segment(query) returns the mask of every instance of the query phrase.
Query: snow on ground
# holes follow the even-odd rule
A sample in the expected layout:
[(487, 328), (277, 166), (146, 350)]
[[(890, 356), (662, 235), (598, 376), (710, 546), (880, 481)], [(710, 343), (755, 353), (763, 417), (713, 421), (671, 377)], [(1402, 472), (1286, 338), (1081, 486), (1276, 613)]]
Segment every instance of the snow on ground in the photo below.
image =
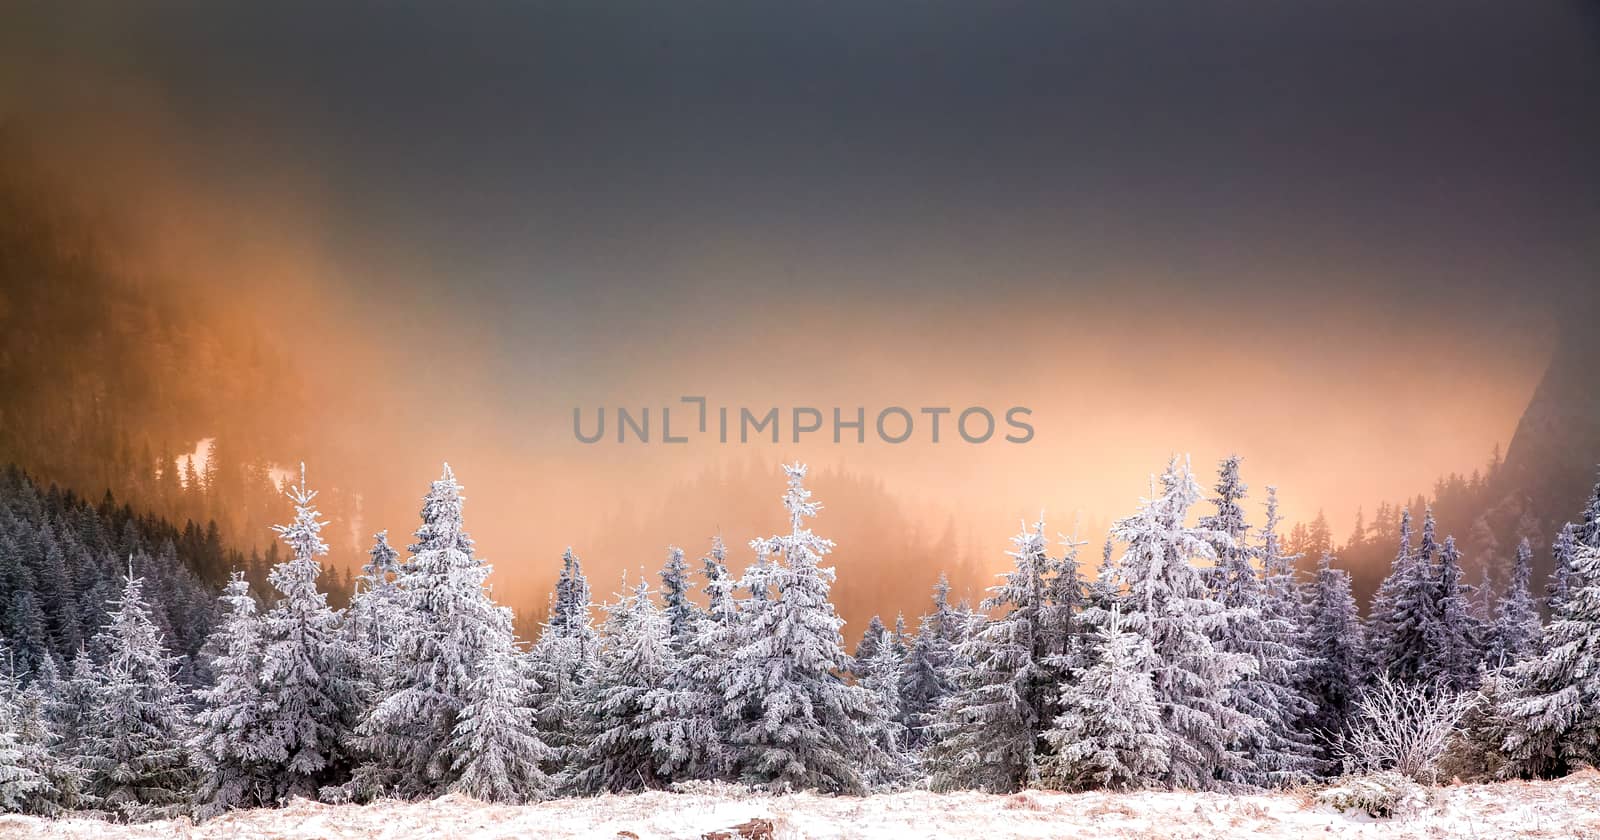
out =
[(237, 812), (196, 826), (183, 820), (120, 827), (85, 819), (48, 820), (0, 815), (0, 838), (15, 840), (38, 838), (262, 840), (284, 838), (331, 840), (586, 838), (694, 838), (760, 817), (774, 822), (776, 840), (971, 838), (1046, 838), (1108, 840), (1123, 838), (1500, 838), (1600, 838), (1600, 772), (1587, 771), (1559, 781), (1452, 786), (1434, 790), (1428, 807), (1411, 817), (1386, 820), (1340, 814), (1314, 804), (1310, 794), (1288, 793), (1236, 796), (1185, 793), (1071, 794), (1028, 792), (1010, 796), (913, 792), (858, 798), (800, 795), (766, 796), (732, 789), (680, 794), (662, 792), (553, 801), (522, 807), (494, 806), (454, 796), (422, 803), (384, 802), (366, 806), (335, 806), (299, 801), (283, 809)]

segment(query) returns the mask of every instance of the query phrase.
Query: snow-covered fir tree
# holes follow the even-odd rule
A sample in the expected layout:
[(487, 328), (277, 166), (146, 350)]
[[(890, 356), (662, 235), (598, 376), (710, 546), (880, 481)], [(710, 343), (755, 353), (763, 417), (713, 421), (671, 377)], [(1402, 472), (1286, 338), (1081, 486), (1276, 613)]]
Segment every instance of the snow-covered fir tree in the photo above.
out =
[(1440, 552), (1435, 587), (1439, 600), (1435, 609), (1436, 619), (1427, 629), (1428, 656), (1421, 676), (1451, 691), (1463, 691), (1476, 686), (1482, 656), (1478, 646), (1477, 626), (1471, 612), (1467, 594), (1460, 582), (1461, 567), (1460, 556), (1453, 536), (1447, 537)]
[(1421, 543), (1415, 552), (1410, 546), (1411, 522), (1409, 511), (1401, 513), (1400, 546), (1390, 572), (1381, 585), (1370, 609), (1367, 628), (1367, 647), (1373, 674), (1386, 674), (1396, 681), (1409, 682), (1424, 680), (1430, 649), (1428, 639), (1437, 620), (1439, 600), (1433, 557), (1436, 547), (1431, 508), (1426, 515)]
[(917, 634), (909, 650), (901, 676), (900, 693), (901, 711), (907, 727), (908, 746), (912, 749), (921, 749), (929, 739), (928, 729), (934, 713), (943, 699), (952, 690), (950, 670), (954, 657), (953, 644), (958, 620), (949, 602), (950, 584), (942, 572), (934, 589), (932, 611), (922, 616)]
[(1042, 625), (1046, 603), (1047, 579), (1051, 564), (1042, 520), (1013, 537), (1013, 567), (991, 591), (982, 608), (1001, 613), (959, 646), (952, 680), (956, 689), (944, 698), (932, 728), (935, 740), (926, 754), (933, 786), (939, 789), (971, 788), (1005, 792), (1037, 782), (1038, 739), (1043, 724), (1052, 670), (1044, 661), (1046, 640)]
[(669, 627), (669, 636), (674, 647), (680, 647), (694, 630), (699, 611), (692, 598), (693, 583), (690, 579), (683, 549), (673, 546), (668, 548), (668, 558), (660, 574), (662, 598)]
[(873, 713), (866, 718), (866, 738), (877, 747), (867, 755), (873, 761), (863, 769), (867, 782), (874, 789), (890, 788), (904, 782), (912, 773), (912, 764), (907, 748), (907, 731), (902, 721), (904, 716), (901, 707), (900, 688), (905, 662), (889, 631), (882, 631), (880, 641), (866, 666), (868, 674), (860, 683), (870, 696), (874, 705)]
[(573, 722), (581, 718), (583, 700), (580, 691), (595, 667), (598, 641), (591, 619), (590, 587), (577, 555), (569, 546), (563, 554), (562, 567), (551, 603), (549, 618), (533, 648), (523, 661), (531, 681), (538, 686), (531, 702), (536, 711), (541, 735), (545, 743), (557, 752), (557, 757), (548, 764), (547, 771), (556, 771), (577, 760), (583, 747), (576, 737)]
[(593, 663), (599, 638), (592, 624), (591, 611), (593, 607), (590, 587), (583, 571), (580, 559), (569, 546), (562, 557), (563, 566), (557, 580), (550, 622), (558, 638), (571, 639), (579, 659), (585, 663)]
[(450, 789), (484, 801), (518, 804), (545, 797), (553, 785), (543, 768), (557, 757), (556, 751), (544, 743), (540, 736), (534, 711), (526, 702), (537, 689), (528, 679), (509, 640), (495, 642), (487, 650), (452, 730), (450, 749), (455, 758), (451, 769), (456, 775)]
[(491, 602), (486, 584), (491, 568), (473, 553), (473, 543), (464, 528), (462, 488), (447, 464), (424, 499), (417, 539), (400, 581), (406, 624), (396, 635), (391, 660), (380, 697), (359, 726), (356, 739), (370, 759), (359, 774), (355, 793), (364, 796), (384, 792), (417, 797), (450, 788), (474, 758), (460, 750), (471, 742), (457, 739), (456, 724), (462, 712), (475, 698), (474, 687), (489, 684), (479, 680), (487, 663), (509, 655), (513, 641), (510, 611)]
[(143, 581), (130, 573), (119, 596), (112, 602), (108, 623), (95, 637), (94, 646), (104, 657), (87, 715), (81, 753), (87, 777), (86, 797), (96, 807), (125, 820), (153, 819), (181, 812), (188, 804), (193, 777), (185, 743), (188, 724), (184, 711), (185, 694), (175, 678), (177, 663), (168, 655), (142, 591)]
[(1152, 678), (1156, 666), (1154, 653), (1146, 639), (1123, 629), (1119, 611), (1114, 607), (1104, 624), (1096, 627), (1090, 641), (1092, 665), (1073, 670), (1072, 679), (1062, 685), (1059, 703), (1061, 711), (1043, 737), (1053, 751), (1043, 762), (1040, 783), (1052, 788), (1072, 790), (1088, 788), (1131, 789), (1161, 785), (1168, 767), (1170, 746), (1163, 724)]
[(387, 531), (379, 531), (374, 536), (374, 543), (368, 554), (369, 558), (356, 580), (355, 591), (346, 615), (346, 623), (352, 637), (360, 642), (369, 666), (366, 673), (377, 682), (382, 680), (382, 663), (391, 652), (393, 640), (407, 620), (400, 581), (403, 573), (398, 552), (388, 543)]
[(736, 719), (730, 736), (739, 753), (740, 776), (749, 783), (771, 789), (816, 789), (829, 792), (858, 793), (867, 786), (860, 768), (873, 765), (875, 745), (869, 739), (875, 707), (865, 689), (842, 679), (849, 662), (840, 632), (843, 624), (828, 597), (835, 570), (818, 565), (833, 543), (813, 533), (806, 523), (821, 509), (804, 485), (806, 466), (798, 463), (784, 466), (789, 481), (784, 503), (792, 525), (789, 533), (752, 541), (760, 559), (773, 554), (778, 561), (750, 567), (742, 584), (747, 591), (769, 593), (771, 597), (751, 597), (724, 695)]
[(880, 616), (875, 613), (869, 620), (862, 637), (858, 642), (852, 657), (852, 671), (859, 678), (865, 678), (870, 672), (871, 663), (887, 635), (887, 630)]
[(261, 682), (263, 648), (255, 600), (241, 571), (233, 573), (221, 597), (225, 609), (223, 621), (213, 633), (212, 645), (217, 652), (210, 668), (216, 679), (213, 685), (198, 692), (199, 705), (190, 746), (199, 775), (196, 801), (198, 817), (206, 818), (230, 809), (271, 804), (276, 790), (275, 767), (265, 756), (273, 751), (273, 735), (265, 729), (266, 708)]
[(1174, 457), (1162, 477), (1162, 490), (1146, 500), (1137, 514), (1114, 523), (1111, 533), (1127, 547), (1117, 572), (1125, 592), (1122, 613), (1127, 629), (1148, 641), (1155, 656), (1154, 685), (1163, 728), (1170, 745), (1170, 758), (1164, 781), (1174, 787), (1208, 790), (1244, 773), (1244, 758), (1229, 745), (1251, 739), (1263, 724), (1229, 706), (1231, 689), (1257, 667), (1253, 656), (1221, 649), (1215, 642), (1226, 631), (1228, 610), (1210, 595), (1195, 562), (1216, 561), (1215, 546), (1230, 539), (1226, 534), (1186, 525), (1187, 514), (1202, 494), (1187, 460)]
[(1525, 537), (1519, 542), (1510, 580), (1496, 607), (1488, 635), (1485, 663), (1492, 670), (1498, 670), (1514, 663), (1531, 653), (1537, 643), (1542, 629), (1538, 611), (1530, 590), (1532, 574), (1532, 548)]
[(1543, 631), (1538, 653), (1504, 670), (1514, 687), (1502, 708), (1510, 725), (1504, 745), (1508, 756), (1522, 772), (1539, 775), (1563, 774), (1576, 766), (1600, 764), (1600, 550), (1580, 543), (1573, 551), (1568, 591)]
[[(48, 730), (37, 681), (28, 691), (24, 689), (16, 672), (16, 655), (0, 639), (0, 812), (20, 813), (52, 816), (60, 811), (64, 792), (57, 786), (64, 776), (51, 750), (53, 740)], [(47, 654), (42, 662), (51, 662)]]
[(722, 693), (740, 620), (735, 593), (736, 583), (727, 572), (725, 549), (720, 537), (714, 538), (711, 552), (703, 560), (708, 609), (697, 615), (694, 628), (678, 651), (677, 666), (664, 684), (653, 689), (645, 699), (652, 717), (650, 732), (659, 775), (676, 780), (730, 779), (734, 758), (729, 742), (734, 722), (727, 714)]
[(1304, 683), (1306, 694), (1314, 707), (1312, 713), (1304, 720), (1302, 728), (1321, 735), (1320, 743), (1332, 745), (1334, 737), (1345, 731), (1365, 680), (1363, 671), (1365, 656), (1361, 648), (1361, 627), (1348, 571), (1332, 567), (1332, 554), (1324, 553), (1319, 560), (1307, 607), (1307, 624), (1304, 636), (1309, 665)]
[(1225, 622), (1215, 642), (1220, 651), (1252, 657), (1255, 665), (1228, 690), (1227, 703), (1233, 710), (1255, 719), (1259, 724), (1238, 732), (1232, 747), (1244, 756), (1238, 770), (1223, 776), (1228, 781), (1259, 787), (1280, 787), (1308, 781), (1311, 771), (1311, 739), (1294, 730), (1293, 724), (1312, 710), (1298, 689), (1304, 663), (1295, 616), (1280, 614), (1281, 605), (1270, 603), (1264, 582), (1254, 563), (1268, 551), (1279, 552), (1276, 531), (1278, 520), (1275, 491), (1268, 496), (1268, 521), (1261, 549), (1251, 543), (1242, 505), (1248, 489), (1240, 477), (1238, 455), (1223, 460), (1214, 499), (1216, 514), (1199, 519), (1200, 526), (1212, 533), (1212, 546), (1218, 560), (1208, 576), (1215, 599), (1222, 605)]
[(262, 759), (270, 763), (268, 801), (280, 802), (296, 796), (314, 798), (323, 786), (343, 784), (353, 765), (346, 746), (361, 710), (367, 689), (360, 681), (360, 658), (340, 629), (340, 613), (328, 607), (327, 595), (316, 588), (322, 566), (319, 558), (329, 551), (320, 534), (325, 524), (315, 504), (316, 492), (307, 489), (303, 465), (299, 484), (288, 493), (296, 510), (292, 523), (274, 528), (288, 547), (291, 555), (269, 573), (269, 581), (280, 597), (258, 621), (262, 647), (260, 666), (260, 741), (253, 745)]
[(1573, 561), (1578, 544), (1575, 526), (1568, 521), (1558, 532), (1552, 543), (1552, 571), (1547, 584), (1545, 602), (1547, 610), (1552, 616), (1559, 612), (1570, 589)]
[(647, 584), (642, 580), (631, 593), (619, 594), (616, 601), (604, 607), (609, 616), (603, 626), (595, 674), (585, 688), (583, 714), (580, 724), (585, 747), (568, 787), (581, 793), (620, 792), (663, 786), (652, 728), (657, 721), (655, 707), (648, 698), (653, 690), (668, 683), (675, 666), (669, 619), (653, 602)]

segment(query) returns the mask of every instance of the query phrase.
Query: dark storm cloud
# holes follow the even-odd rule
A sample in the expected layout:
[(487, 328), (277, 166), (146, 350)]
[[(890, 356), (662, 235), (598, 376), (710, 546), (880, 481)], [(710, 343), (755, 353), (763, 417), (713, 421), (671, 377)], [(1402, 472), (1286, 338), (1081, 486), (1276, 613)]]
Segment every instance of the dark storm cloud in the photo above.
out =
[[(681, 290), (669, 267), (689, 249), (743, 241), (770, 258), (770, 270), (739, 285), (782, 285), (790, 271), (863, 292), (859, 277), (830, 272), (828, 264), (895, 250), (948, 248), (951, 237), (1007, 266), (1055, 267), (1053, 282), (1095, 287), (1099, 269), (1133, 260), (1169, 270), (1163, 283), (1220, 283), (1231, 293), (1294, 280), (1248, 268), (1335, 262), (1410, 278), (1399, 285), (1437, 292), (1442, 283), (1494, 288), (1511, 280), (1571, 284), (1594, 236), (1600, 118), (1593, 26), (1578, 5), (1486, 2), (1350, 3), (487, 4), (428, 9), (390, 4), (186, 5), (121, 15), (121, 30), (90, 45), (157, 83), (221, 177), (266, 153), (311, 165), (342, 204), (340, 236), (374, 251), (399, 238), (489, 299), (604, 309), (620, 288)], [(876, 278), (891, 292), (913, 285), (937, 293), (960, 277)], [(57, 23), (52, 29), (69, 43), (80, 27)]]

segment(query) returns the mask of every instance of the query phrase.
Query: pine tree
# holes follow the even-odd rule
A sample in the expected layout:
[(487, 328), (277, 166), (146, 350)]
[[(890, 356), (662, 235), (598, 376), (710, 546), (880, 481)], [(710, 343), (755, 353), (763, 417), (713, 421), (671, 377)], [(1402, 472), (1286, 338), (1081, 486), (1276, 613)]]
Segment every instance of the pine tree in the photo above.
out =
[(462, 769), (472, 764), (475, 757), (460, 750), (473, 740), (457, 737), (457, 722), (464, 709), (477, 698), (474, 687), (494, 687), (494, 679), (483, 680), (485, 665), (511, 655), (514, 643), (511, 611), (493, 604), (485, 585), (492, 568), (472, 553), (473, 543), (464, 528), (461, 487), (447, 464), (425, 498), (412, 556), (401, 576), (401, 597), (408, 622), (395, 637), (392, 661), (380, 698), (357, 729), (357, 740), (372, 759), (358, 775), (357, 793), (367, 796), (386, 789), (404, 796), (424, 796), (456, 785)]
[(265, 756), (274, 751), (273, 734), (265, 728), (266, 707), (260, 680), (263, 649), (255, 601), (242, 574), (235, 571), (221, 597), (226, 609), (224, 621), (214, 632), (212, 644), (217, 653), (213, 662), (214, 685), (197, 693), (201, 705), (195, 719), (195, 733), (189, 745), (200, 775), (196, 796), (197, 812), (202, 819), (230, 809), (270, 804), (275, 790), (274, 768)]
[(1421, 677), (1439, 684), (1451, 691), (1462, 691), (1475, 687), (1482, 658), (1475, 632), (1476, 627), (1460, 579), (1460, 556), (1453, 536), (1447, 537), (1441, 551), (1435, 588), (1439, 598), (1436, 608), (1437, 620), (1427, 627), (1428, 656)]
[(907, 749), (907, 731), (902, 722), (900, 687), (905, 663), (889, 632), (882, 630), (880, 640), (867, 666), (868, 674), (861, 683), (874, 704), (873, 713), (868, 716), (865, 737), (877, 747), (867, 755), (872, 761), (864, 770), (867, 783), (874, 789), (891, 788), (905, 781), (911, 775), (912, 765)]
[(866, 628), (853, 654), (851, 670), (858, 679), (864, 679), (870, 672), (870, 664), (887, 635), (887, 630), (880, 616), (875, 614), (869, 620)]
[(815, 789), (829, 792), (858, 793), (866, 787), (859, 768), (872, 765), (875, 747), (866, 737), (874, 708), (865, 688), (845, 682), (841, 675), (848, 665), (840, 630), (843, 625), (828, 597), (835, 570), (818, 565), (834, 544), (814, 534), (805, 523), (821, 509), (804, 486), (805, 465), (785, 465), (789, 485), (784, 500), (792, 528), (789, 533), (751, 542), (760, 557), (773, 553), (781, 562), (751, 567), (743, 583), (748, 591), (773, 593), (770, 599), (751, 597), (739, 646), (731, 654), (735, 663), (725, 695), (738, 720), (730, 735), (739, 752), (741, 775), (746, 782), (776, 790)]
[(1004, 611), (960, 646), (953, 680), (957, 689), (944, 698), (932, 728), (935, 739), (927, 755), (935, 789), (969, 788), (1008, 792), (1037, 782), (1038, 737), (1043, 724), (1050, 671), (1044, 660), (1046, 640), (1041, 628), (1049, 567), (1043, 521), (1023, 530), (1012, 539), (1016, 549), (1008, 553), (1015, 565), (983, 604), (983, 609)]
[(1542, 629), (1536, 606), (1529, 590), (1532, 572), (1532, 551), (1528, 540), (1524, 537), (1519, 543), (1511, 577), (1506, 590), (1496, 607), (1493, 624), (1490, 629), (1485, 659), (1488, 668), (1497, 671), (1518, 661), (1534, 650)]
[(738, 638), (740, 615), (734, 593), (736, 586), (725, 565), (726, 553), (720, 537), (714, 538), (711, 552), (704, 560), (705, 589), (710, 607), (696, 618), (695, 628), (679, 650), (678, 664), (665, 684), (652, 690), (645, 699), (652, 716), (650, 732), (659, 775), (676, 781), (730, 779), (734, 770), (734, 757), (729, 740), (736, 721), (728, 715), (724, 705), (723, 686), (729, 682), (729, 663)]
[(1402, 513), (1399, 552), (1373, 603), (1368, 624), (1368, 654), (1373, 657), (1373, 674), (1385, 673), (1397, 681), (1417, 681), (1425, 679), (1430, 651), (1429, 635), (1437, 632), (1439, 594), (1433, 556), (1436, 548), (1433, 516), (1430, 508), (1426, 515), (1422, 539), (1417, 552), (1410, 551), (1410, 512)]
[(1229, 541), (1227, 534), (1185, 525), (1186, 515), (1202, 495), (1187, 461), (1174, 457), (1162, 479), (1162, 491), (1146, 501), (1139, 513), (1114, 523), (1112, 534), (1128, 546), (1117, 573), (1126, 590), (1123, 616), (1127, 629), (1149, 641), (1155, 656), (1154, 684), (1163, 728), (1170, 745), (1170, 760), (1164, 781), (1174, 787), (1207, 790), (1242, 772), (1243, 758), (1228, 745), (1254, 736), (1262, 724), (1228, 706), (1233, 686), (1256, 669), (1251, 655), (1222, 650), (1214, 641), (1226, 630), (1229, 611), (1210, 596), (1194, 561), (1216, 561), (1215, 545)]
[(670, 638), (674, 647), (680, 647), (694, 629), (699, 612), (692, 599), (693, 584), (689, 578), (683, 550), (673, 545), (668, 551), (668, 559), (660, 575), (662, 582), (662, 595), (670, 632)]
[(130, 574), (125, 580), (123, 591), (112, 603), (108, 624), (95, 637), (95, 648), (104, 652), (104, 662), (87, 716), (82, 754), (88, 775), (88, 796), (95, 805), (125, 820), (151, 819), (176, 814), (186, 805), (193, 779), (185, 747), (186, 723), (183, 713), (183, 692), (174, 677), (176, 662), (168, 655), (143, 596), (143, 580)]
[(256, 747), (270, 766), (271, 800), (280, 802), (296, 796), (314, 798), (322, 786), (342, 784), (353, 767), (346, 746), (367, 690), (360, 681), (359, 657), (339, 628), (341, 615), (328, 606), (327, 596), (316, 588), (322, 568), (319, 558), (329, 550), (319, 534), (325, 525), (315, 504), (317, 493), (306, 488), (304, 466), (299, 484), (288, 491), (296, 513), (292, 523), (274, 528), (290, 550), (290, 557), (273, 569), (268, 580), (280, 597), (259, 622), (262, 649), (260, 679), (260, 724), (264, 737)]
[(1553, 569), (1548, 583), (1545, 602), (1548, 612), (1553, 616), (1560, 611), (1571, 587), (1573, 559), (1578, 545), (1575, 526), (1568, 521), (1558, 533), (1552, 545)]
[(1113, 609), (1105, 624), (1096, 627), (1091, 643), (1093, 664), (1073, 670), (1073, 679), (1063, 685), (1059, 702), (1062, 711), (1043, 736), (1054, 752), (1044, 760), (1040, 781), (1047, 787), (1071, 790), (1096, 787), (1123, 790), (1160, 785), (1168, 767), (1170, 746), (1161, 718), (1152, 676), (1156, 664), (1154, 653), (1147, 640), (1122, 628), (1119, 610)]
[(1323, 743), (1332, 744), (1336, 736), (1345, 731), (1364, 681), (1360, 622), (1348, 572), (1332, 567), (1332, 555), (1324, 553), (1320, 559), (1307, 610), (1306, 652), (1310, 658), (1305, 684), (1306, 693), (1315, 708), (1306, 719), (1304, 728), (1321, 735)]
[(0, 812), (53, 815), (60, 810), (61, 793), (55, 784), (49, 736), (45, 728), (38, 693), (26, 694), (15, 671), (16, 656), (0, 640)]
[(351, 635), (365, 655), (369, 666), (365, 669), (369, 679), (382, 680), (381, 664), (391, 653), (392, 643), (406, 619), (400, 579), (403, 575), (398, 553), (388, 544), (386, 531), (379, 531), (374, 536), (374, 543), (369, 552), (369, 561), (363, 566), (361, 575), (357, 578), (351, 603), (346, 615), (346, 623)]
[(545, 744), (539, 734), (534, 710), (525, 701), (538, 687), (529, 683), (511, 644), (498, 644), (489, 649), (453, 727), (450, 748), (455, 757), (451, 770), (457, 775), (450, 789), (484, 801), (519, 804), (542, 797), (550, 791), (551, 781), (542, 768), (556, 757), (556, 751)]
[(950, 670), (954, 657), (952, 640), (957, 619), (949, 602), (950, 585), (942, 572), (934, 589), (932, 612), (922, 616), (917, 634), (909, 652), (901, 678), (900, 701), (908, 732), (908, 746), (912, 749), (921, 749), (931, 737), (928, 728), (940, 703), (952, 690)]
[(558, 754), (546, 767), (552, 772), (579, 760), (583, 746), (575, 737), (572, 724), (582, 713), (581, 689), (595, 667), (598, 642), (590, 617), (590, 588), (577, 556), (569, 546), (563, 555), (561, 572), (553, 595), (547, 624), (526, 661), (531, 680), (540, 686), (533, 699), (543, 740)]
[(596, 671), (586, 687), (583, 720), (585, 746), (581, 762), (575, 769), (570, 788), (582, 793), (623, 792), (663, 786), (664, 780), (657, 774), (658, 762), (651, 730), (657, 719), (648, 698), (652, 690), (667, 683), (675, 666), (670, 645), (670, 621), (653, 603), (646, 583), (641, 581), (631, 595), (621, 594), (616, 602), (605, 606), (609, 616), (604, 625)]
[(1600, 763), (1600, 550), (1580, 543), (1572, 553), (1568, 591), (1542, 634), (1541, 652), (1504, 670), (1515, 689), (1503, 708), (1510, 725), (1504, 748), (1521, 772), (1538, 775), (1560, 775), (1579, 765)]

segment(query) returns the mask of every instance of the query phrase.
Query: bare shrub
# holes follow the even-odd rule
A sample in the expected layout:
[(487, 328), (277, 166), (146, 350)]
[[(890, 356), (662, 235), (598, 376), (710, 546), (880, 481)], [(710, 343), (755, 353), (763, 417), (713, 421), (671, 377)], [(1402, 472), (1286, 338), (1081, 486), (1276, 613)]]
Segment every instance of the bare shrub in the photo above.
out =
[(1437, 685), (1393, 681), (1386, 674), (1367, 690), (1357, 704), (1355, 720), (1349, 731), (1339, 739), (1336, 749), (1347, 773), (1375, 773), (1391, 771), (1425, 784), (1433, 784), (1437, 779), (1439, 762), (1463, 716), (1476, 700), (1476, 694), (1451, 692)]

